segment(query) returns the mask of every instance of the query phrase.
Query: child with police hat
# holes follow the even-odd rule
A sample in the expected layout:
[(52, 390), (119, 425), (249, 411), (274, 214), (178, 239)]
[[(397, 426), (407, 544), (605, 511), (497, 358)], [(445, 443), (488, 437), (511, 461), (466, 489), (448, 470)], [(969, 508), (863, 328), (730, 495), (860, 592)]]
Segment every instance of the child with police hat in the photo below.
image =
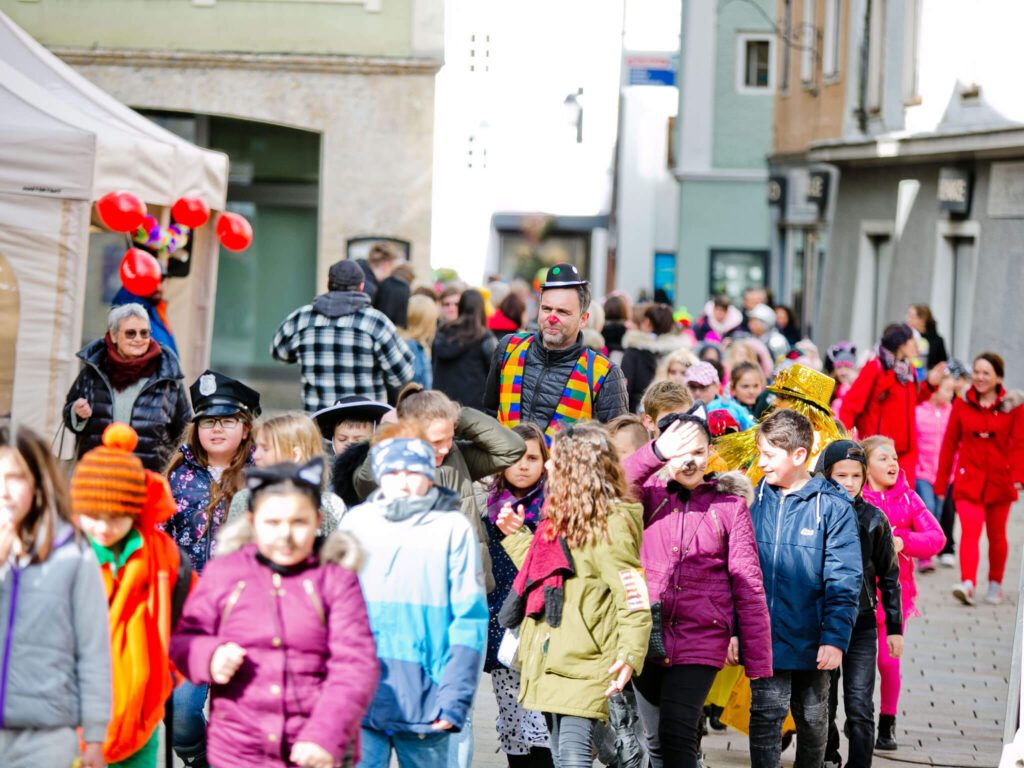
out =
[[(215, 551), (217, 531), (226, 518), (232, 497), (244, 486), (243, 469), (252, 463), (253, 448), (252, 424), (261, 413), (259, 393), (238, 380), (208, 369), (190, 387), (194, 416), (178, 452), (169, 464), (167, 474), (178, 511), (164, 525), (165, 530), (189, 556), (196, 571), (200, 573)], [(174, 713), (173, 738), (175, 751), (187, 766), (205, 766), (205, 718), (203, 712), (207, 691), (206, 687), (184, 683), (175, 690), (173, 699)]]

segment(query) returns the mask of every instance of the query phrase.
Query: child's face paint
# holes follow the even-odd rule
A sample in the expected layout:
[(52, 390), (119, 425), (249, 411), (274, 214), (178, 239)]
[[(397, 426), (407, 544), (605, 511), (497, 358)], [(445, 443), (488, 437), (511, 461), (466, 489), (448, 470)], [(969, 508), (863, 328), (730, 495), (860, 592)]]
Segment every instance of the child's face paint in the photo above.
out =
[(896, 484), (900, 468), (896, 451), (891, 445), (883, 444), (873, 450), (868, 457), (868, 479), (873, 489), (880, 490), (890, 488)]
[(290, 566), (301, 562), (312, 554), (319, 524), (319, 512), (311, 499), (302, 493), (271, 494), (261, 497), (252, 513), (252, 522), (257, 548), (264, 557), (277, 565)]

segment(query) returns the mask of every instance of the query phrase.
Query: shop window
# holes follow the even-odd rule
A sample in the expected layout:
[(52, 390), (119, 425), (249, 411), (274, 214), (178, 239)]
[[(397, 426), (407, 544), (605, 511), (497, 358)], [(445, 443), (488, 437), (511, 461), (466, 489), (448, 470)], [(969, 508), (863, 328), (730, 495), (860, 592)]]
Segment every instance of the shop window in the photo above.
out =
[(677, 276), (677, 260), (675, 252), (656, 252), (654, 258), (654, 270), (653, 293), (655, 300), (672, 305), (676, 304), (675, 299)]
[(773, 87), (774, 64), (772, 60), (773, 48), (772, 36), (766, 35), (757, 35), (741, 34), (738, 39), (738, 90), (742, 93), (763, 93), (770, 92)]
[(768, 250), (712, 249), (710, 253), (710, 280), (709, 291), (711, 295), (728, 295), (737, 306), (742, 303), (743, 293), (749, 288), (766, 288)]
[[(263, 394), (263, 409), (301, 408), (298, 366), (284, 366), (271, 359), (268, 347), (279, 324), (292, 310), (309, 302), (317, 292), (318, 233), (321, 139), (318, 133), (272, 124), (211, 115), (145, 111), (143, 115), (198, 145), (225, 152), (231, 159), (227, 209), (245, 215), (256, 233), (251, 247), (239, 254), (222, 248), (219, 255), (210, 367), (244, 380)], [(97, 261), (104, 266), (92, 289), (105, 300), (108, 257), (105, 250)]]

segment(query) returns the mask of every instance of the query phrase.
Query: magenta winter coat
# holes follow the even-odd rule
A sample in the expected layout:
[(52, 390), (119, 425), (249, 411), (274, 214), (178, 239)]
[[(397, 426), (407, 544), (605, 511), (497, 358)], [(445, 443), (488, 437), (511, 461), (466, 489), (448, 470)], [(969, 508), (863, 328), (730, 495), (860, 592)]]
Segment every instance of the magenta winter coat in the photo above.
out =
[(641, 555), (652, 603), (662, 602), (663, 634), (668, 658), (651, 660), (662, 665), (697, 664), (723, 668), (731, 635), (739, 635), (742, 660), (750, 677), (769, 677), (773, 674), (771, 630), (757, 548), (748, 506), (753, 490), (744, 476), (738, 473), (718, 474), (693, 490), (687, 503), (665, 488), (669, 478), (658, 475), (664, 464), (655, 455), (650, 443), (625, 460), (624, 465), (633, 490), (643, 503), (645, 526)]
[(945, 536), (939, 524), (918, 495), (908, 485), (905, 474), (901, 469), (894, 487), (884, 491), (875, 491), (866, 485), (862, 492), (864, 499), (882, 510), (890, 522), (894, 537), (900, 537), (904, 543), (904, 548), (898, 555), (904, 617), (920, 615), (915, 606), (916, 593), (914, 558), (929, 558), (939, 554), (945, 545)]
[[(358, 547), (349, 535), (336, 531), (322, 546), (319, 559), (311, 557), (306, 564), (279, 574), (258, 560), (247, 519), (242, 520), (223, 531), (216, 558), (210, 561), (189, 599), (171, 640), (170, 655), (176, 666), (193, 682), (211, 684), (211, 713), (208, 733), (207, 756), (216, 768), (283, 767), (293, 765), (287, 757), (297, 741), (312, 741), (332, 753), (339, 762), (349, 755), (358, 764), (360, 724), (378, 685), (379, 671), (375, 645), (355, 568), (359, 558)], [(214, 649), (232, 640), (247, 650), (245, 661), (227, 685), (212, 685), (209, 668)]]

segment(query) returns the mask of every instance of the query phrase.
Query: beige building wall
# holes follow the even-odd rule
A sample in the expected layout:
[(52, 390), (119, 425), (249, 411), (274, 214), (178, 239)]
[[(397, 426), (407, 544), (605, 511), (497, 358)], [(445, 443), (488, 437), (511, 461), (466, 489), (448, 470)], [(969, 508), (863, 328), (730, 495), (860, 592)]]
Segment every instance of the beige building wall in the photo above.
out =
[(57, 54), (100, 87), (131, 107), (213, 114), (275, 123), (318, 132), (322, 135), (318, 285), (325, 283), (328, 266), (344, 256), (346, 239), (355, 235), (387, 233), (410, 239), (415, 266), (421, 272), (429, 267), (434, 105), (434, 78), (439, 63), (422, 59), (204, 54), (56, 49)]
[[(774, 106), (773, 155), (804, 153), (812, 142), (842, 137), (847, 78), (851, 75), (849, 67), (856, 64), (848, 55), (847, 35), (850, 3), (842, 0), (833, 4), (839, 8), (837, 42), (838, 68), (836, 74), (826, 75), (823, 70), (823, 58), (826, 6), (830, 0), (812, 0), (813, 20), (807, 17), (805, 0), (790, 0), (791, 15), (791, 39), (797, 44), (790, 46), (781, 43), (777, 48), (779, 52), (778, 71), (780, 75), (780, 86), (776, 93)], [(805, 45), (813, 45), (811, 74), (809, 79), (804, 79), (802, 69)], [(777, 17), (780, 25), (785, 25), (785, 0), (778, 0)], [(782, 76), (788, 58), (788, 87), (782, 87)]]

